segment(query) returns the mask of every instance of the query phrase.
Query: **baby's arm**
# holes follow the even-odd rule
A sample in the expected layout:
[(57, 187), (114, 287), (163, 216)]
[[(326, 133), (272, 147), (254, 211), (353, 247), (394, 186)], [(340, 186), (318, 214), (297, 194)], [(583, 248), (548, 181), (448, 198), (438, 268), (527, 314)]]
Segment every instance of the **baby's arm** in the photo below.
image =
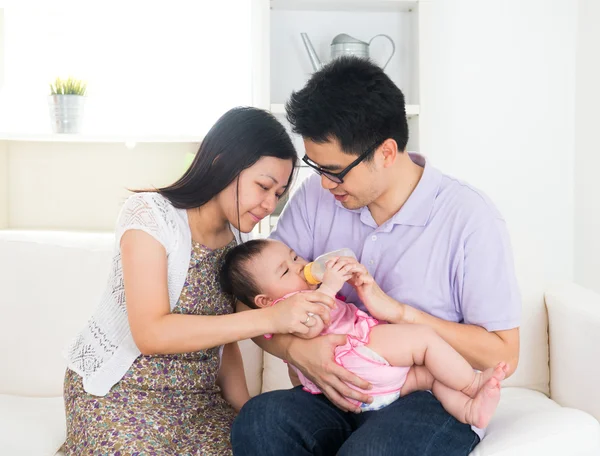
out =
[[(340, 258), (329, 261), (326, 266), (326, 271), (324, 275), (322, 284), (319, 288), (319, 291), (335, 299), (336, 294), (342, 286), (353, 275), (349, 272), (353, 267), (356, 260), (345, 258)], [(311, 339), (321, 334), (325, 326), (321, 318), (317, 315), (312, 315), (308, 323), (312, 324), (309, 328), (309, 332), (305, 334), (293, 333), (297, 336), (306, 339)]]
[(347, 257), (341, 257), (339, 258), (334, 258), (326, 263), (326, 268), (319, 291), (320, 291), (334, 298), (338, 291), (341, 289), (345, 282), (352, 278), (352, 271), (358, 262), (355, 259)]

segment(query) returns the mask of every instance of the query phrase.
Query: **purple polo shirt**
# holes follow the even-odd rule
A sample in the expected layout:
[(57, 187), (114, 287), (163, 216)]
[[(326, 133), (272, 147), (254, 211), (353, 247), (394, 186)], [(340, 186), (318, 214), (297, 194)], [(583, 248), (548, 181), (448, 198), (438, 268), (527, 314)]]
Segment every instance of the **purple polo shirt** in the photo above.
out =
[[(384, 292), (396, 300), (448, 321), (479, 325), (490, 331), (511, 329), (520, 326), (521, 310), (520, 295), (516, 280), (510, 243), (505, 221), (491, 202), (483, 193), (466, 184), (444, 174), (426, 163), (422, 156), (411, 154), (411, 159), (425, 169), (417, 186), (402, 208), (390, 219), (378, 227), (367, 207), (356, 210), (348, 210), (320, 185), (320, 177), (316, 175), (306, 179), (287, 204), (271, 237), (287, 244), (305, 259), (311, 260), (323, 253), (348, 246), (355, 252), (360, 262), (365, 265)], [(347, 300), (366, 310), (351, 286), (347, 284), (341, 290)]]

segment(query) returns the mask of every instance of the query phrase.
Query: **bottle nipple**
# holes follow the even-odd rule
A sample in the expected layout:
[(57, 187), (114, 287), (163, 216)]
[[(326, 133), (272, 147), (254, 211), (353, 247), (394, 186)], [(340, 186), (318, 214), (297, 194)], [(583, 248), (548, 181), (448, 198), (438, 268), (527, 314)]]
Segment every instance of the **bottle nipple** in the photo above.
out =
[(316, 285), (322, 282), (315, 277), (314, 277), (312, 273), (311, 268), (313, 264), (313, 262), (311, 262), (306, 265), (303, 270), (304, 276), (307, 282), (312, 285)]

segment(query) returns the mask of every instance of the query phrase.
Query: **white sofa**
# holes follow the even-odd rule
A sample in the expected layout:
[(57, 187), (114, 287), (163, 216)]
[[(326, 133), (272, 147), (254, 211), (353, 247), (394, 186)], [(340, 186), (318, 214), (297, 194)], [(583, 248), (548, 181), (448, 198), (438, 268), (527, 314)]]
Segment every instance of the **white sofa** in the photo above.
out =
[[(0, 456), (54, 456), (65, 439), (65, 424), (62, 394), (62, 383), (65, 366), (60, 351), (86, 320), (94, 308), (105, 282), (110, 262), (113, 239), (110, 234), (51, 232), (0, 231)], [(563, 284), (550, 289), (544, 296), (528, 296), (524, 303), (521, 356), (518, 372), (504, 383), (501, 403), (485, 438), (472, 454), (476, 456), (527, 455), (600, 456), (600, 366), (600, 296), (573, 284)], [(252, 394), (290, 386), (284, 363), (264, 353), (249, 340), (242, 344), (247, 380)]]

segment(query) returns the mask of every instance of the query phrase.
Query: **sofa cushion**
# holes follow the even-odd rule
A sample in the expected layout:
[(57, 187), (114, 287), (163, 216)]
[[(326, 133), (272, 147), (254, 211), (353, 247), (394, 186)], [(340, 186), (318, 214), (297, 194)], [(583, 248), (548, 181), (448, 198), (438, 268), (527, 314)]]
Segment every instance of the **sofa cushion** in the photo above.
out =
[(263, 372), (263, 377), (262, 392), (266, 392), (276, 390), (293, 388), (289, 377), (287, 364), (280, 359), (266, 352), (264, 352), (263, 365), (264, 365)]
[(250, 396), (256, 396), (261, 392), (263, 371), (263, 351), (251, 340), (249, 339), (238, 342), (242, 356), (244, 365), (244, 371)]
[(496, 413), (487, 429), (487, 435), (471, 454), (471, 456), (516, 456), (549, 455), (589, 456), (600, 454), (600, 424), (590, 415), (578, 410), (562, 407), (541, 393), (523, 388), (509, 388), (502, 388), (502, 397)]
[(88, 319), (97, 305), (107, 279), (112, 255), (113, 234), (107, 233), (0, 231), (0, 346), (6, 347), (0, 351), (0, 365), (6, 367), (0, 377), (0, 392), (28, 396), (61, 396), (65, 365), (61, 354), (66, 345)]
[(504, 386), (529, 388), (549, 395), (549, 361), (548, 338), (548, 324), (543, 292), (543, 288), (522, 282), (520, 286), (522, 298), (522, 323), (520, 329), (520, 353), (519, 362), (516, 372), (503, 383)]
[(9, 456), (54, 456), (62, 445), (66, 437), (66, 429), (63, 397), (37, 398), (8, 395), (1, 394), (0, 399), (0, 447), (0, 454)]

